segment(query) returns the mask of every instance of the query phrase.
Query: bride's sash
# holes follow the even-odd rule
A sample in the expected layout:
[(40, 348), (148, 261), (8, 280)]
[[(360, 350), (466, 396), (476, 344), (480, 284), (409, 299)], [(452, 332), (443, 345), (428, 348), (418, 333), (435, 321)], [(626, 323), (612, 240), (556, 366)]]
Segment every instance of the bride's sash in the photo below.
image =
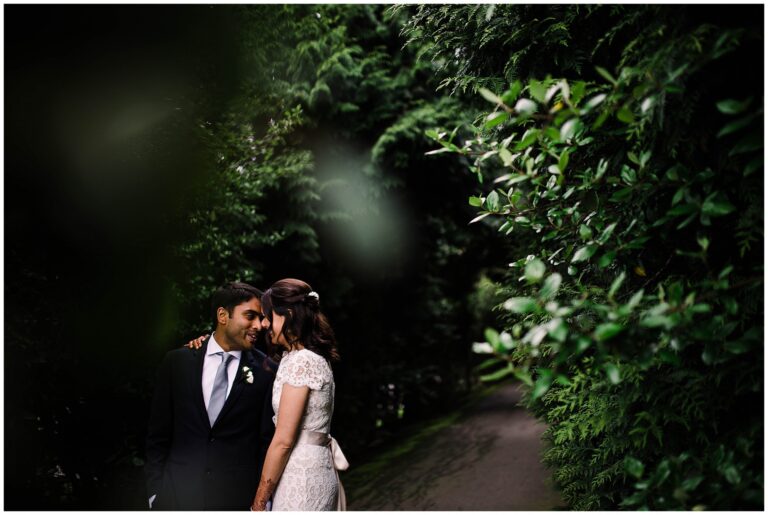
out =
[(303, 430), (299, 435), (296, 445), (302, 444), (323, 446), (329, 448), (338, 484), (337, 511), (346, 511), (346, 496), (339, 475), (339, 470), (343, 471), (348, 469), (349, 465), (335, 438), (332, 437), (327, 433)]

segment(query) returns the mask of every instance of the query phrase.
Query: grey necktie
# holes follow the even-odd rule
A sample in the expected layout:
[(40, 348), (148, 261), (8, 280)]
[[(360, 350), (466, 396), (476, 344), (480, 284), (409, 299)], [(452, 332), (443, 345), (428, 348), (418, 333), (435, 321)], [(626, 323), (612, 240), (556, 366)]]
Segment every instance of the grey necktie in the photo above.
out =
[(210, 425), (213, 426), (223, 406), (226, 399), (226, 395), (228, 384), (228, 377), (227, 368), (229, 361), (235, 357), (223, 352), (213, 353), (222, 356), (222, 361), (217, 370), (208, 407), (208, 412)]

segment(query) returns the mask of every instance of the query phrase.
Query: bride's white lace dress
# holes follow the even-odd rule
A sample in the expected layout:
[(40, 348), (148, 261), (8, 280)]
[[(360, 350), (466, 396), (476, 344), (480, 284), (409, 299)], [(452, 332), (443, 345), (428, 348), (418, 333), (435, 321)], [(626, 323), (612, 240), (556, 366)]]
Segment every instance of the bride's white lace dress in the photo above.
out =
[[(337, 506), (338, 482), (329, 448), (325, 446), (306, 444), (299, 442), (294, 447), (274, 493), (272, 511), (326, 511), (335, 510)], [(302, 349), (284, 353), (279, 365), (273, 388), (272, 405), (276, 414), (273, 418), (276, 426), (279, 413), (278, 408), (283, 387), (286, 383), (295, 386), (308, 386), (310, 390), (309, 398), (301, 424), (301, 430), (329, 433), (334, 404), (335, 383), (330, 365), (323, 357), (307, 349)]]

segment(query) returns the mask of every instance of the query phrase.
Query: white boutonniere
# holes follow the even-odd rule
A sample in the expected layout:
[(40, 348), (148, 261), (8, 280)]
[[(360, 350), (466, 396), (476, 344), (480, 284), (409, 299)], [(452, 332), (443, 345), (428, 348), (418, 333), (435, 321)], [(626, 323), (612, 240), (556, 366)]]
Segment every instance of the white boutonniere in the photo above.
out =
[(243, 366), (242, 369), (244, 380), (250, 384), (252, 384), (254, 380), (252, 370), (247, 366)]

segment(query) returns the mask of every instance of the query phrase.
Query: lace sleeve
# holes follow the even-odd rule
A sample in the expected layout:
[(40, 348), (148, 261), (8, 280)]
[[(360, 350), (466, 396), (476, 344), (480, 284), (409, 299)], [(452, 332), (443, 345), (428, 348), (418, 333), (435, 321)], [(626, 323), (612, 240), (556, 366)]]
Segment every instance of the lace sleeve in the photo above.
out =
[(311, 351), (300, 351), (285, 364), (286, 368), (284, 372), (285, 383), (298, 387), (303, 386), (307, 386), (313, 390), (321, 390), (325, 382), (322, 367), (324, 358), (315, 354)]

